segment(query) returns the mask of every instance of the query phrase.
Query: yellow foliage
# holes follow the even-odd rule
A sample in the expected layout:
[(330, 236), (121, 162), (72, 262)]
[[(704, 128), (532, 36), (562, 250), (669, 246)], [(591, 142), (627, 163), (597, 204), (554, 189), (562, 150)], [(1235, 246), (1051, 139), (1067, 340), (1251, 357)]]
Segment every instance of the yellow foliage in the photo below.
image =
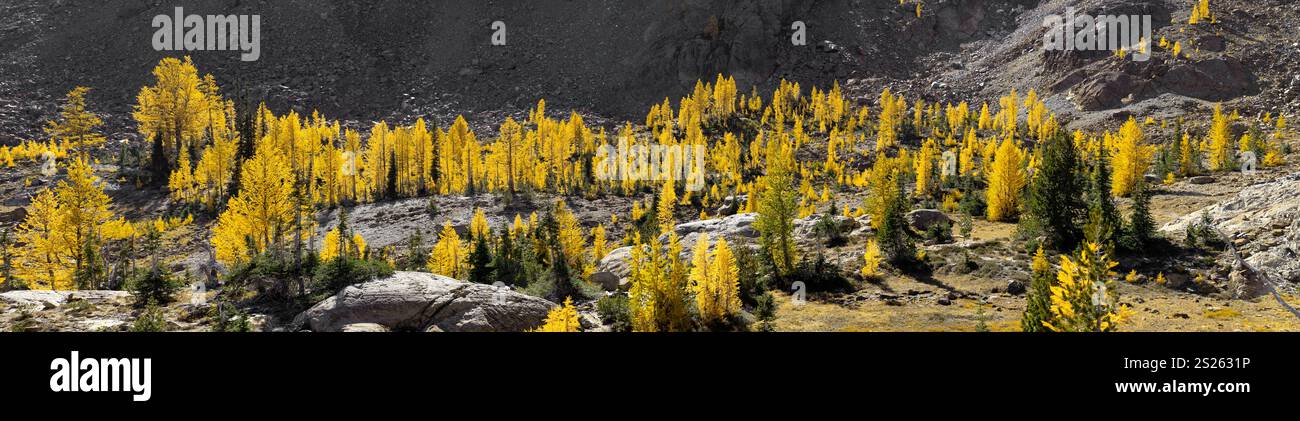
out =
[(1019, 214), (1020, 195), (1027, 183), (1027, 178), (1024, 168), (1024, 154), (1021, 148), (1017, 147), (1012, 140), (1008, 138), (1002, 142), (998, 149), (989, 178), (989, 185), (987, 193), (988, 203), (987, 216), (989, 221), (1005, 221), (1014, 219)]
[(592, 239), (591, 252), (592, 262), (597, 262), (604, 257), (608, 251), (606, 230), (603, 224), (600, 224), (591, 230)]
[(192, 148), (206, 134), (213, 138), (225, 138), (227, 103), (218, 96), (215, 81), (210, 75), (202, 79), (189, 56), (182, 60), (170, 57), (162, 59), (152, 72), (156, 83), (141, 89), (133, 115), (141, 134), (148, 140), (160, 135), (166, 153), (170, 156), (178, 156), (180, 150)]
[(860, 273), (867, 278), (873, 278), (877, 276), (882, 259), (881, 251), (877, 242), (875, 239), (869, 239), (864, 252), (864, 266)]
[(219, 217), (211, 240), (218, 260), (228, 264), (241, 261), (255, 253), (260, 253), (291, 228), (297, 209), (293, 201), (294, 178), (283, 154), (269, 142), (260, 142), (255, 155), (244, 164), (241, 171), (241, 192), (227, 204), (227, 208)]
[(484, 212), (481, 208), (475, 208), (470, 224), (470, 234), (472, 239), (486, 238), (490, 233), (490, 228)]
[(432, 250), (428, 264), (428, 269), (433, 273), (457, 279), (463, 279), (468, 273), (468, 253), (458, 234), (448, 221), (443, 227), (438, 240)]
[(572, 298), (566, 297), (564, 304), (551, 310), (548, 314), (542, 326), (535, 330), (535, 332), (581, 332), (581, 327), (577, 311), (572, 302)]
[(86, 103), (85, 96), (91, 89), (78, 85), (66, 95), (64, 103), (61, 107), (59, 119), (47, 122), (44, 132), (50, 137), (52, 143), (61, 144), (70, 149), (85, 149), (102, 143), (106, 140), (103, 135), (95, 132), (96, 128), (102, 125), (102, 119), (86, 110)]
[(1234, 150), (1229, 131), (1230, 118), (1222, 113), (1220, 105), (1216, 105), (1214, 109), (1213, 120), (1209, 134), (1209, 157), (1212, 171), (1227, 171), (1232, 169), (1232, 164), (1234, 157)]
[(1116, 274), (1110, 270), (1118, 264), (1110, 260), (1106, 251), (1097, 243), (1087, 243), (1076, 261), (1066, 256), (1061, 256), (1061, 268), (1057, 275), (1057, 283), (1051, 287), (1051, 321), (1044, 321), (1044, 326), (1053, 331), (1062, 332), (1101, 332), (1114, 331), (1130, 315), (1130, 310), (1125, 306), (1116, 305), (1117, 297), (1113, 289), (1113, 281)]
[(1154, 148), (1143, 144), (1144, 136), (1140, 127), (1134, 118), (1130, 117), (1127, 123), (1121, 128), (1113, 150), (1113, 163), (1114, 169), (1111, 190), (1112, 195), (1123, 197), (1129, 195), (1143, 178), (1151, 162), (1151, 158), (1154, 153)]
[(689, 280), (685, 263), (680, 260), (681, 248), (678, 236), (674, 233), (669, 233), (669, 243), (667, 247), (661, 247), (656, 239), (652, 238), (650, 244), (642, 244), (639, 235), (634, 234), (632, 251), (630, 261), (630, 275), (632, 286), (629, 292), (629, 306), (633, 331), (639, 332), (676, 331), (684, 331), (690, 327), (688, 308), (688, 296)]
[(17, 227), (15, 243), (25, 245), (15, 253), (15, 277), (26, 280), (31, 289), (46, 290), (67, 290), (75, 288), (70, 279), (74, 266), (68, 259), (67, 247), (64, 243), (62, 234), (65, 230), (58, 200), (52, 190), (44, 189), (33, 198), (26, 219)]
[(366, 251), (366, 243), (363, 237), (358, 233), (353, 233), (350, 241), (340, 244), (340, 234), (338, 226), (326, 233), (319, 251), (319, 256), (322, 261), (329, 261), (338, 257), (341, 251), (354, 258), (360, 258), (364, 256)]

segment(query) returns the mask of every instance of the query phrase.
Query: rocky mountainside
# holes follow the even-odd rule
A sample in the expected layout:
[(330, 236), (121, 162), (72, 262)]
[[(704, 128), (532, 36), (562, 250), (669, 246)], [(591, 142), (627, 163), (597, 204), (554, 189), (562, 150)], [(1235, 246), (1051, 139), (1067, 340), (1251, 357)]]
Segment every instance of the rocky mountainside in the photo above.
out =
[[(1288, 0), (1214, 1), (1220, 23), (1214, 30), (1172, 31), (1166, 23), (1188, 18), (1190, 0), (922, 0), (922, 17), (915, 16), (916, 1), (873, 0), (598, 1), (547, 2), (499, 1), (415, 2), (388, 0), (370, 2), (231, 0), (161, 3), (156, 1), (16, 0), (0, 5), (0, 122), (0, 143), (38, 137), (42, 119), (74, 84), (93, 87), (94, 109), (108, 116), (114, 139), (135, 136), (129, 112), (152, 64), (170, 54), (153, 50), (151, 18), (180, 6), (188, 13), (261, 15), (261, 60), (243, 63), (231, 52), (191, 52), (198, 66), (217, 77), (228, 93), (268, 102), (274, 110), (318, 111), (347, 121), (406, 120), (421, 116), (444, 120), (463, 113), (481, 127), (492, 127), (506, 114), (519, 114), (544, 97), (554, 109), (639, 121), (650, 105), (685, 94), (697, 80), (733, 74), (741, 86), (767, 91), (782, 78), (820, 85), (847, 80), (849, 93), (871, 103), (883, 87), (929, 100), (993, 99), (1011, 89), (1038, 89), (1058, 113), (1088, 124), (1105, 121), (1116, 112), (1180, 113), (1210, 101), (1237, 101), (1246, 109), (1296, 109), (1300, 78), (1292, 69), (1300, 63), (1299, 5)], [(1081, 13), (1152, 14), (1158, 35), (1182, 41), (1192, 59), (1171, 61), (1158, 55), (1149, 62), (1117, 65), (1101, 60), (1106, 54), (1049, 54), (1041, 49), (1044, 15), (1064, 13), (1070, 6)], [(490, 46), (491, 23), (498, 20), (507, 23), (507, 45)], [(806, 23), (807, 46), (790, 43), (794, 20)]]

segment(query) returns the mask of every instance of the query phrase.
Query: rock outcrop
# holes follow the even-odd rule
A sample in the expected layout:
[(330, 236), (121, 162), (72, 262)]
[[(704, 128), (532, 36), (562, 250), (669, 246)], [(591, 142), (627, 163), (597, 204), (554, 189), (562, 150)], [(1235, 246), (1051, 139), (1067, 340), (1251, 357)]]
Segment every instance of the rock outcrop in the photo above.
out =
[(131, 293), (124, 291), (112, 291), (96, 290), (72, 291), (23, 290), (0, 293), (0, 301), (20, 308), (32, 310), (46, 310), (62, 306), (72, 301), (84, 300), (91, 303), (97, 303), (129, 297)]
[(454, 332), (523, 331), (539, 327), (554, 304), (546, 300), (517, 293), (505, 288), (465, 282), (433, 274), (413, 272), (397, 272), (391, 277), (347, 287), (334, 296), (319, 303), (296, 317), (293, 323), (294, 328), (326, 332), (349, 331), (431, 331)]
[(1168, 238), (1182, 239), (1188, 227), (1206, 221), (1236, 245), (1244, 260), (1257, 270), (1264, 272), (1277, 281), (1300, 282), (1300, 174), (1292, 174), (1273, 181), (1246, 187), (1236, 196), (1184, 216), (1165, 225), (1161, 230)]

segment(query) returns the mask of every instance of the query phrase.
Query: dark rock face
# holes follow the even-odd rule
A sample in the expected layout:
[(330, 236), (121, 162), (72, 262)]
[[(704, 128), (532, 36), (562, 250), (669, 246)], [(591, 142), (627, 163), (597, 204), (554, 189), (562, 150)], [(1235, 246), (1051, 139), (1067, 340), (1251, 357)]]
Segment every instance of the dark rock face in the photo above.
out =
[(1154, 97), (1163, 93), (1170, 93), (1203, 100), (1219, 102), (1260, 93), (1260, 89), (1257, 76), (1238, 60), (1231, 58), (1214, 58), (1193, 62), (1183, 61), (1168, 63), (1155, 59), (1147, 63), (1129, 63), (1105, 66), (1101, 72), (1080, 81), (1080, 71), (1073, 72), (1057, 82), (1055, 86), (1072, 86), (1071, 93), (1076, 104), (1084, 111), (1096, 111), (1120, 108), (1132, 102)]
[(1123, 100), (1130, 95), (1135, 95), (1149, 88), (1150, 83), (1125, 73), (1112, 71), (1100, 74), (1084, 82), (1074, 91), (1076, 104), (1085, 111), (1094, 111), (1118, 108), (1123, 105)]
[(1210, 101), (1224, 101), (1247, 95), (1257, 94), (1260, 90), (1256, 76), (1239, 61), (1231, 58), (1221, 59), (1216, 58), (1197, 62), (1175, 65), (1159, 80), (1159, 84), (1168, 91), (1190, 97)]
[[(396, 120), (420, 115), (442, 123), (460, 113), (525, 111), (543, 97), (552, 108), (634, 120), (642, 119), (649, 106), (690, 92), (697, 80), (712, 81), (719, 73), (734, 76), (741, 87), (769, 91), (782, 77), (798, 81), (806, 87), (859, 76), (913, 77), (922, 56), (936, 50), (959, 51), (961, 43), (985, 36), (990, 25), (992, 9), (1004, 7), (1005, 1), (961, 0), (929, 5), (923, 19), (904, 19), (911, 11), (892, 2), (841, 0), (745, 0), (517, 2), (418, 2), (395, 0), (356, 2), (256, 2), (233, 0), (155, 2), (148, 0), (55, 3), (21, 0), (0, 3), (0, 14), (11, 19), (0, 26), (0, 118), (0, 134), (28, 138), (40, 135), (40, 124), (67, 90), (76, 85), (91, 86), (91, 108), (106, 115), (111, 138), (136, 136), (130, 112), (139, 89), (152, 81), (150, 71), (162, 57), (190, 55), (202, 73), (212, 73), (230, 98), (241, 92), (251, 101), (264, 101), (275, 111), (319, 112), (344, 121)], [(261, 58), (255, 62), (241, 62), (236, 51), (153, 51), (151, 18), (181, 6), (186, 14), (257, 15), (261, 16)], [(807, 45), (791, 45), (792, 22), (806, 23)], [(490, 43), (495, 20), (506, 24), (506, 46), (495, 46)], [(23, 126), (5, 126), (18, 120)]]

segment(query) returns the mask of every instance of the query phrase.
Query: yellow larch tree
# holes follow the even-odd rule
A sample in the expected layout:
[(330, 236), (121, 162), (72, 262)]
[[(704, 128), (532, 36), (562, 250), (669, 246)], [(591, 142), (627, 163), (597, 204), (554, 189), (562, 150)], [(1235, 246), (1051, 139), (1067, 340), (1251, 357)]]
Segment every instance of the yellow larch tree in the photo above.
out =
[[(708, 250), (707, 238), (702, 236), (697, 240), (696, 251), (697, 260), (693, 260), (691, 291), (694, 293), (696, 306), (702, 323), (708, 327), (724, 321), (740, 310), (738, 267), (733, 253), (725, 238), (720, 238), (715, 245), (710, 259), (705, 259), (700, 250)], [(703, 273), (696, 275), (697, 270)]]
[(26, 280), (30, 288), (41, 290), (69, 290), (74, 288), (71, 278), (73, 268), (66, 258), (62, 234), (64, 221), (58, 200), (51, 189), (44, 189), (34, 197), (29, 208), (28, 215), (15, 231), (15, 244), (21, 244), (14, 254), (15, 276), (20, 279)]
[(1143, 144), (1145, 139), (1141, 128), (1134, 117), (1130, 117), (1127, 123), (1122, 126), (1113, 148), (1113, 167), (1111, 193), (1116, 196), (1125, 197), (1132, 193), (1137, 185), (1143, 178), (1150, 164), (1154, 151), (1152, 147)]
[(85, 97), (91, 88), (79, 86), (67, 93), (60, 110), (59, 119), (48, 121), (44, 130), (53, 142), (61, 144), (70, 149), (81, 150), (83, 154), (87, 148), (100, 144), (105, 141), (105, 137), (95, 131), (103, 122), (101, 118), (87, 110)]
[(1233, 141), (1230, 134), (1230, 117), (1224, 114), (1221, 109), (1221, 105), (1215, 105), (1211, 127), (1208, 135), (1210, 167), (1212, 171), (1227, 171), (1232, 169), (1232, 164), (1235, 158), (1234, 153)]
[(677, 195), (674, 180), (670, 178), (665, 180), (660, 191), (657, 205), (656, 218), (661, 233), (671, 232), (676, 225), (674, 211), (677, 205)]
[(572, 297), (566, 297), (564, 304), (551, 310), (548, 314), (542, 326), (535, 330), (535, 332), (581, 332), (581, 326), (577, 311), (572, 302)]
[(940, 173), (936, 165), (936, 161), (939, 157), (939, 151), (936, 142), (932, 138), (926, 140), (916, 157), (913, 163), (916, 177), (916, 195), (919, 197), (930, 197), (940, 190)]
[(605, 255), (608, 251), (607, 234), (606, 230), (603, 224), (599, 224), (590, 231), (592, 238), (591, 249), (592, 262), (599, 262)]
[(448, 221), (443, 227), (438, 240), (432, 250), (428, 264), (428, 268), (432, 273), (456, 279), (463, 279), (467, 274), (467, 251), (458, 234)]
[(243, 164), (240, 176), (240, 193), (228, 202), (227, 207), (218, 218), (217, 224), (213, 229), (212, 243), (218, 260), (227, 264), (242, 261), (251, 255), (264, 252), (270, 245), (283, 239), (278, 237), (288, 232), (298, 211), (293, 198), (295, 180), (285, 156), (271, 142), (259, 142), (254, 156)]
[(347, 240), (344, 244), (340, 244), (341, 235), (338, 227), (328, 231), (322, 240), (319, 256), (322, 261), (330, 261), (338, 257), (341, 251), (350, 257), (359, 258), (365, 256), (366, 248), (366, 243), (363, 236), (359, 233), (353, 232), (351, 238)]
[(1189, 134), (1183, 132), (1179, 145), (1179, 167), (1180, 173), (1184, 176), (1189, 176), (1196, 175), (1200, 167), (1201, 159), (1201, 152), (1196, 143), (1191, 140)]
[(229, 186), (235, 175), (235, 168), (240, 139), (234, 138), (227, 138), (225, 139), (218, 139), (211, 145), (205, 147), (202, 156), (196, 165), (193, 174), (193, 179), (198, 200), (210, 209), (216, 209), (218, 204), (226, 199), (229, 193)]
[(878, 275), (879, 268), (881, 264), (882, 258), (881, 250), (876, 239), (869, 239), (864, 251), (864, 265), (860, 273), (865, 277), (869, 279), (874, 278)]
[(187, 148), (182, 148), (180, 152), (176, 167), (172, 172), (168, 181), (167, 186), (171, 196), (175, 200), (188, 203), (194, 201), (194, 185), (193, 174), (189, 152)]
[(1056, 277), (1057, 282), (1050, 287), (1051, 295), (1050, 320), (1043, 322), (1044, 326), (1053, 331), (1062, 332), (1101, 332), (1114, 331), (1129, 315), (1131, 311), (1126, 306), (1118, 305), (1118, 297), (1113, 285), (1117, 275), (1111, 270), (1118, 264), (1109, 259), (1108, 253), (1103, 246), (1089, 241), (1080, 252), (1077, 260), (1065, 256), (1061, 256), (1061, 268)]
[(470, 223), (470, 232), (471, 240), (475, 241), (480, 238), (486, 238), (490, 233), (489, 223), (483, 210), (483, 209), (475, 207)]
[[(73, 263), (75, 270), (82, 270), (91, 259), (87, 252), (96, 253), (104, 241), (101, 231), (104, 225), (114, 218), (114, 214), (108, 209), (112, 201), (98, 184), (99, 179), (93, 173), (93, 168), (85, 159), (77, 158), (68, 167), (66, 180), (60, 182), (55, 189), (55, 194), (59, 202), (61, 221), (60, 225), (61, 243), (69, 261)], [(77, 285), (81, 287), (90, 288), (96, 285)], [(99, 281), (85, 279), (81, 281)]]
[(989, 176), (989, 185), (987, 193), (988, 206), (987, 215), (989, 221), (1006, 221), (1014, 219), (1019, 214), (1020, 195), (1027, 183), (1027, 178), (1024, 167), (1024, 152), (1008, 137), (999, 146)]
[(186, 57), (182, 60), (170, 57), (162, 59), (152, 72), (155, 81), (154, 85), (143, 87), (137, 97), (137, 103), (133, 114), (140, 132), (146, 138), (161, 137), (163, 146), (172, 159), (176, 158), (180, 149), (190, 147), (205, 135), (212, 120), (210, 114), (211, 107), (210, 102), (220, 100), (216, 98), (208, 98), (200, 87), (204, 82), (190, 58)]
[(578, 219), (567, 206), (563, 199), (557, 199), (552, 212), (558, 226), (557, 239), (566, 262), (570, 268), (581, 271), (582, 276), (586, 277), (594, 271), (594, 267), (587, 258), (585, 239)]
[(647, 245), (640, 242), (639, 234), (634, 234), (633, 245), (630, 261), (630, 277), (632, 286), (629, 292), (629, 308), (631, 316), (632, 330), (636, 332), (669, 332), (684, 331), (690, 329), (690, 321), (688, 307), (688, 294), (689, 282), (687, 268), (680, 256), (682, 251), (678, 236), (674, 233), (670, 233), (668, 247), (662, 247), (655, 237)]

